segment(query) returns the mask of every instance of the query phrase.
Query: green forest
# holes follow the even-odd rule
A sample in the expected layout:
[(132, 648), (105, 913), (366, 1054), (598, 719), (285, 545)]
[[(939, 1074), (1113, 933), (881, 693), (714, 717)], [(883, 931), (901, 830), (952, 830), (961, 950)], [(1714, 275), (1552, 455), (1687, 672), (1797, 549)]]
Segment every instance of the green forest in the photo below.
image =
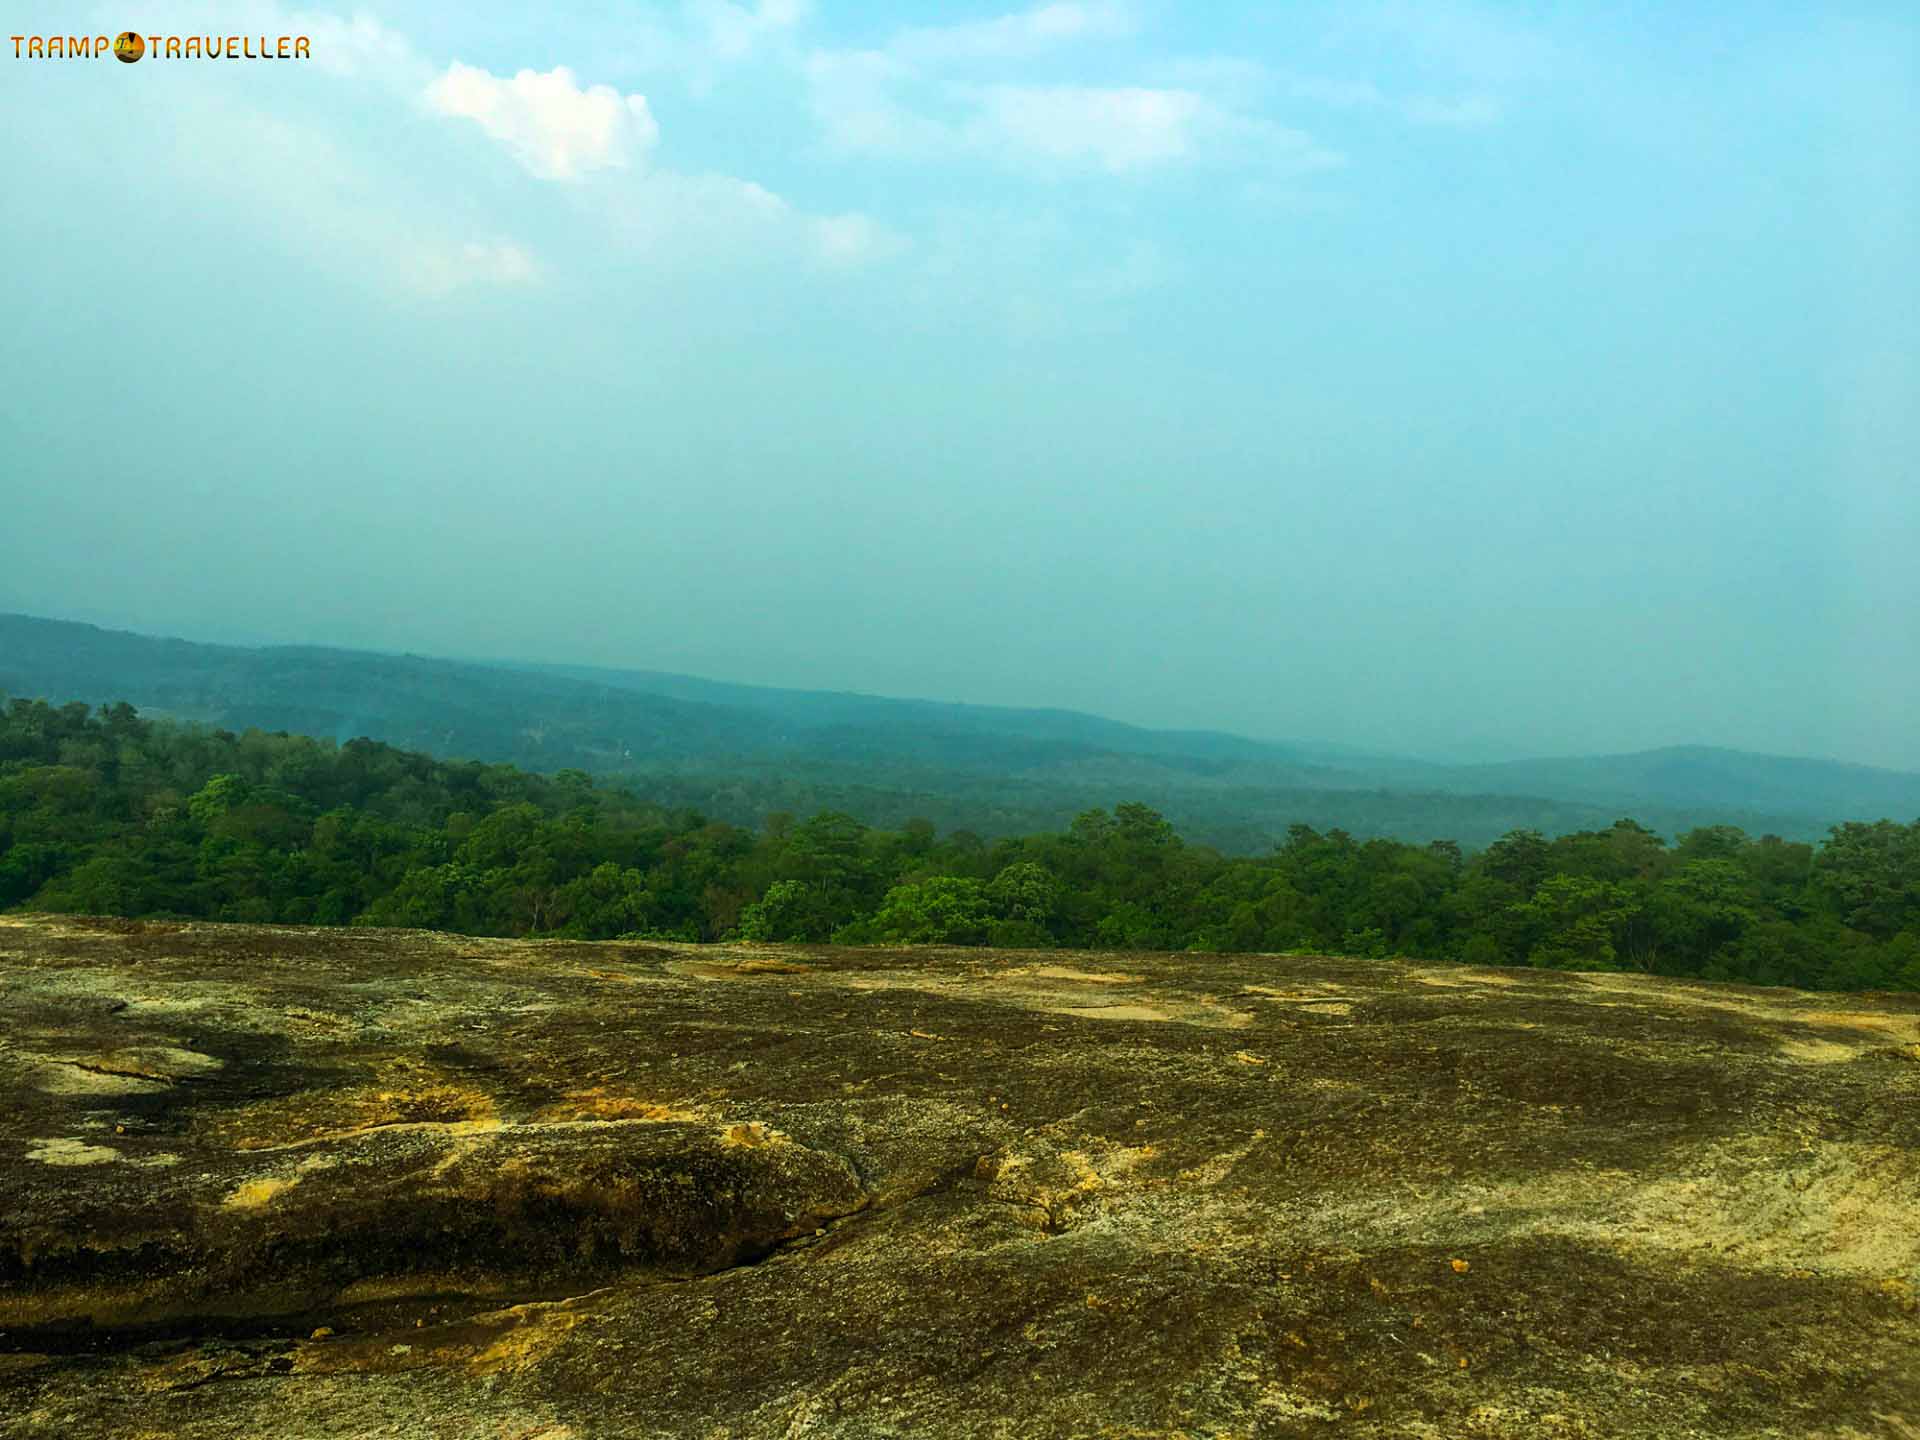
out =
[(1260, 740), (1212, 731), (1153, 730), (1075, 711), (997, 707), (726, 683), (663, 672), (460, 661), (304, 646), (246, 648), (168, 639), (0, 613), (0, 693), (63, 702), (131, 701), (152, 718), (345, 740), (362, 736), (441, 757), (509, 763), (541, 774), (576, 768), (665, 804), (757, 829), (769, 812), (843, 811), (894, 830), (917, 818), (996, 839), (1066, 828), (1078, 814), (1121, 797), (1146, 803), (1173, 820), (1183, 837), (1235, 855), (1265, 855), (1298, 823), (1417, 843), (1446, 838), (1477, 850), (1520, 828), (1552, 836), (1605, 827), (1625, 813), (1667, 836), (1720, 824), (1812, 843), (1841, 819), (1920, 816), (1920, 775), (1845, 763), (1683, 745), (1636, 753), (1463, 765), (1363, 751), (1330, 742)]
[(883, 831), (845, 813), (771, 814), (749, 829), (607, 785), (576, 769), (543, 776), (503, 764), (446, 761), (372, 741), (218, 729), (149, 720), (126, 702), (99, 707), (13, 699), (0, 712), (0, 908), (151, 918), (433, 928), (481, 935), (1319, 953), (1650, 973), (1836, 990), (1920, 988), (1920, 822), (1844, 822), (1815, 845), (1710, 825), (1667, 840), (1632, 820), (1554, 838), (1515, 829), (1474, 854), (1447, 840), (1418, 845), (1296, 825), (1265, 855), (1236, 858), (1185, 840), (1162, 815), (1141, 802), (1085, 811), (1063, 830), (992, 841), (917, 818)]

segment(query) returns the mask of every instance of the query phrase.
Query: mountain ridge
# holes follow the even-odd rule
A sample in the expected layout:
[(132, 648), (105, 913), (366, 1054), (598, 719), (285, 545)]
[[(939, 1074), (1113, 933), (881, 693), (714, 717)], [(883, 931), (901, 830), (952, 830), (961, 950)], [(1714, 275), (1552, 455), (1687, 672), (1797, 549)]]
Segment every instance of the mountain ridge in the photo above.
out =
[(124, 699), (165, 716), (232, 729), (288, 730), (343, 741), (361, 735), (438, 755), (510, 763), (548, 772), (571, 767), (670, 788), (725, 818), (754, 820), (748, 809), (804, 808), (830, 793), (856, 792), (883, 814), (934, 812), (970, 828), (1045, 824), (1117, 798), (1146, 798), (1216, 844), (1268, 845), (1298, 818), (1368, 833), (1485, 843), (1507, 828), (1597, 828), (1626, 813), (1672, 832), (1714, 822), (1811, 839), (1839, 820), (1920, 816), (1920, 775), (1843, 762), (1686, 744), (1639, 752), (1454, 765), (1315, 741), (1273, 742), (1212, 730), (1157, 730), (1080, 711), (996, 706), (740, 684), (666, 672), (532, 662), (472, 661), (314, 645), (236, 646), (148, 636), (89, 623), (0, 614), (0, 693), (95, 703)]

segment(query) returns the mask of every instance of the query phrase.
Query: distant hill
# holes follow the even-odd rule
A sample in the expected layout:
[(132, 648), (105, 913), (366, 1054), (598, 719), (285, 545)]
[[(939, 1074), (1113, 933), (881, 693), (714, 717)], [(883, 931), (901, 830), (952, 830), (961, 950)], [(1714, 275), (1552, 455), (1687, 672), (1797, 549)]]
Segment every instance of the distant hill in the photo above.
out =
[(442, 755), (506, 761), (538, 769), (575, 767), (611, 772), (636, 757), (651, 760), (734, 751), (760, 742), (766, 725), (754, 715), (534, 673), (415, 657), (306, 647), (243, 648), (146, 637), (84, 625), (0, 615), (0, 692), (99, 702), (120, 697), (164, 714), (234, 729), (290, 730), (343, 741), (361, 735)]
[(1412, 840), (1450, 838), (1475, 847), (1522, 826), (1554, 833), (1602, 827), (1627, 814), (1668, 835), (1715, 822), (1811, 840), (1838, 820), (1920, 816), (1920, 776), (1859, 766), (1703, 748), (1457, 767), (1322, 742), (1273, 743), (1214, 731), (1157, 731), (1075, 711), (994, 707), (743, 685), (653, 671), (470, 662), (325, 648), (209, 645), (17, 615), (0, 615), (0, 694), (100, 703), (125, 698), (147, 711), (230, 729), (284, 730), (343, 741), (361, 735), (440, 755), (624, 777), (660, 799), (747, 824), (774, 810), (846, 809), (877, 825), (917, 816), (990, 835), (1057, 827), (1083, 809), (1138, 798), (1162, 810), (1194, 838), (1240, 852), (1266, 849), (1295, 822)]
[(1721, 805), (1737, 798), (1752, 809), (1809, 817), (1894, 818), (1906, 821), (1920, 815), (1920, 775), (1834, 761), (1764, 755), (1723, 748), (1684, 746), (1620, 755), (1527, 761), (1459, 768), (1450, 785), (1500, 794), (1543, 794), (1609, 804)]
[(1211, 732), (1159, 732), (1077, 712), (1001, 708), (737, 685), (661, 673), (479, 663), (309, 647), (237, 647), (148, 637), (69, 622), (0, 615), (0, 692), (56, 698), (125, 699), (166, 714), (230, 728), (284, 729), (344, 740), (360, 734), (443, 755), (502, 760), (538, 769), (577, 767), (602, 773), (683, 768), (721, 760), (739, 763), (809, 761), (875, 780), (875, 766), (923, 779), (926, 770), (1027, 782), (1050, 778), (1070, 786), (1151, 783), (1250, 783), (1299, 789), (1340, 789), (1375, 785), (1384, 771), (1442, 771), (1384, 757), (1357, 772), (1352, 752), (1333, 746), (1282, 746)]
[(801, 729), (856, 732), (911, 731), (950, 738), (964, 735), (1009, 736), (1064, 743), (1104, 752), (1292, 766), (1333, 780), (1357, 769), (1424, 775), (1445, 774), (1445, 767), (1325, 742), (1264, 742), (1224, 732), (1190, 730), (1158, 731), (1085, 713), (1058, 709), (1028, 709), (880, 697), (854, 693), (758, 687), (654, 671), (535, 664), (514, 667), (632, 691), (756, 711)]

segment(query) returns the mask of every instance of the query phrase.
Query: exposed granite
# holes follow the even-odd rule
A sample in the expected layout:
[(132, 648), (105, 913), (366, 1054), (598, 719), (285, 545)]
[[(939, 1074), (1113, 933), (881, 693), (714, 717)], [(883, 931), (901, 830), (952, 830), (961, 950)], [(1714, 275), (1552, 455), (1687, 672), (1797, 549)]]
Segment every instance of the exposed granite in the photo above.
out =
[(157, 924), (0, 916), (0, 1436), (430, 1436), (541, 1440), (604, 1436), (1884, 1436), (1920, 1440), (1920, 1000), (1322, 958), (1056, 954), (505, 942), (420, 933)]

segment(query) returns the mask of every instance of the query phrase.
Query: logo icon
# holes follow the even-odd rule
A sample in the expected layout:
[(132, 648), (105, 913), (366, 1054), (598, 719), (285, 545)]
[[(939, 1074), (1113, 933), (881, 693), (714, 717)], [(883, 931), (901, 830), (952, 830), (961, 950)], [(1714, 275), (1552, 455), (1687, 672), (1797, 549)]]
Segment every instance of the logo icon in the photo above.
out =
[(129, 64), (136, 63), (144, 56), (146, 49), (145, 39), (130, 30), (117, 35), (113, 45), (113, 53), (121, 62)]

